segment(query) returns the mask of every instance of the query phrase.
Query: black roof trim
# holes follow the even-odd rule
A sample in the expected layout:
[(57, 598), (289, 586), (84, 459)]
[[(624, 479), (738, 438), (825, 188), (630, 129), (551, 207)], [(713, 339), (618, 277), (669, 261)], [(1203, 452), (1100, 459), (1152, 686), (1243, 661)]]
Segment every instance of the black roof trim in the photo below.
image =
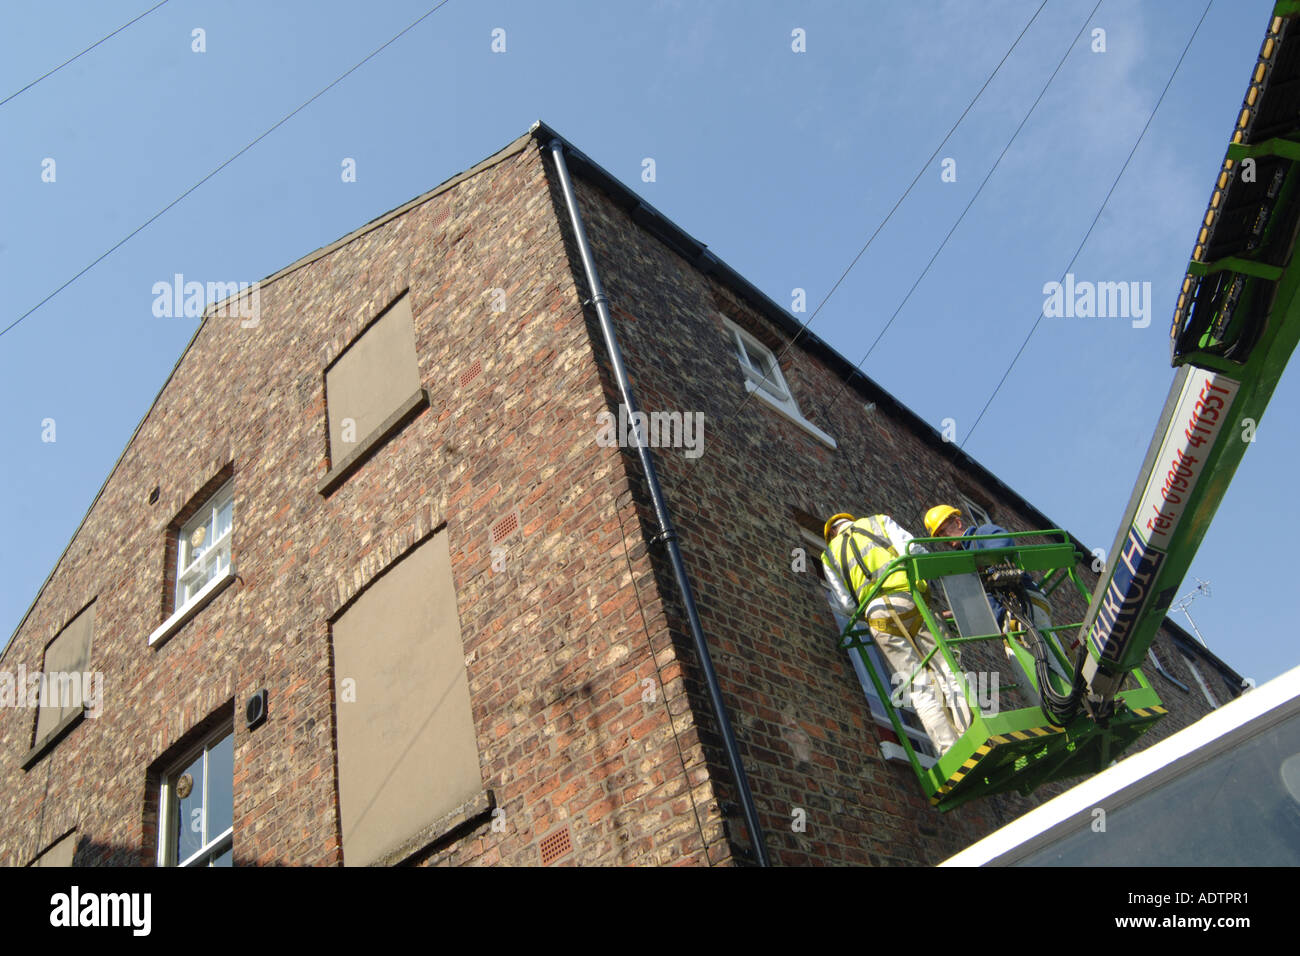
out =
[(1223, 676), (1240, 684), (1244, 683), (1243, 678), (1237, 671), (1219, 658), (1203, 644), (1170, 618), (1166, 617), (1163, 622), (1172, 630), (1175, 642), (1183, 652), (1197, 656), (1218, 670)]
[[(629, 210), (634, 220), (703, 272), (720, 280), (802, 347), (851, 384), (868, 400), (884, 406), (908, 422), (922, 439), (935, 449), (952, 456), (958, 466), (976, 473), (979, 478), (1002, 493), (1015, 506), (1046, 529), (1060, 527), (985, 467), (954, 443), (944, 440), (940, 432), (860, 370), (768, 296), (710, 251), (706, 245), (688, 234), (552, 128), (540, 120), (529, 130), (544, 147), (554, 140), (563, 142), (568, 164), (609, 195), (619, 207)], [(1091, 551), (1071, 534), (1072, 543), (1085, 555)]]

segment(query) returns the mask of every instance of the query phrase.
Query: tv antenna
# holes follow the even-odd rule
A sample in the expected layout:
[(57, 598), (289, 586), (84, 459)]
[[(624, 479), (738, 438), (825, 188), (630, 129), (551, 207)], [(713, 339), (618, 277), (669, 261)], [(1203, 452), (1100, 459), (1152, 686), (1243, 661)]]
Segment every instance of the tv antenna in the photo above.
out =
[(1190, 604), (1199, 596), (1203, 595), (1207, 597), (1212, 596), (1210, 582), (1196, 578), (1197, 586), (1192, 590), (1171, 605), (1171, 610), (1181, 611), (1187, 618), (1200, 643), (1208, 649), (1208, 644), (1204, 639), (1189, 611)]

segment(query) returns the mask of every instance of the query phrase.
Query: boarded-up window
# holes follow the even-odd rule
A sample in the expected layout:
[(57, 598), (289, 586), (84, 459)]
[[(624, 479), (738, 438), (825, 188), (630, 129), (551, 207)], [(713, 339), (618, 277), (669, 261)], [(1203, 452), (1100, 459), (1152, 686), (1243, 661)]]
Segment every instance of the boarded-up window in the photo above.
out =
[(325, 371), (331, 459), (337, 464), (398, 410), (420, 387), (412, 316), (408, 295), (402, 295)]
[(94, 614), (92, 604), (70, 622), (46, 649), (43, 664), (43, 694), (37, 718), (35, 742), (38, 747), (57, 728), (64, 719), (83, 709), (83, 703), (94, 704), (85, 698), (87, 690)]
[(422, 544), (374, 582), (333, 625), (338, 724), (338, 755), (344, 860), (347, 865), (367, 865), (383, 860), (481, 793), (482, 785), (447, 537), (444, 531)]
[(36, 867), (72, 867), (77, 843), (77, 831), (72, 831), (45, 849), (30, 865)]

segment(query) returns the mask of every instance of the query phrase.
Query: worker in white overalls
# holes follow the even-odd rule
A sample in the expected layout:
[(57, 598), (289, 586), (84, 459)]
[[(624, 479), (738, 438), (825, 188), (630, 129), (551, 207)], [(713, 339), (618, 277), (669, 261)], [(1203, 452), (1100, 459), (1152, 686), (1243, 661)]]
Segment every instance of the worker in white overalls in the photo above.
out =
[[(913, 537), (889, 517), (880, 514), (855, 520), (850, 514), (837, 514), (828, 520), (823, 530), (828, 549), (822, 555), (824, 572), (833, 593), (846, 614), (851, 616), (874, 582), (877, 571), (905, 553)], [(910, 594), (906, 573), (900, 569), (890, 574), (863, 613), (873, 638), (892, 669), (907, 679), (936, 644)], [(911, 703), (940, 755), (948, 750), (970, 726), (971, 716), (966, 700), (941, 651), (937, 651), (909, 688)], [(926, 550), (918, 545), (913, 552)]]

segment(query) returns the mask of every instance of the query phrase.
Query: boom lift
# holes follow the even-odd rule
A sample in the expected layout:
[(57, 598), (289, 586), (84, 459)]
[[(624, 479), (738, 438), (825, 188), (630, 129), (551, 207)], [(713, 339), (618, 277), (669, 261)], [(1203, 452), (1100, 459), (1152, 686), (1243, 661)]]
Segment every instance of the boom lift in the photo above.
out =
[[(955, 539), (915, 539), (932, 552), (905, 555), (880, 571), (842, 633), (840, 646), (860, 654), (923, 789), (941, 811), (976, 797), (1013, 790), (1026, 793), (1045, 783), (1102, 770), (1166, 711), (1137, 665), (1147, 652), (1220, 503), (1300, 335), (1300, 270), (1292, 260), (1300, 211), (1300, 0), (1279, 0), (1276, 5), (1183, 282), (1170, 332), (1175, 377), (1112, 548), (1083, 620), (1038, 632), (1019, 584), (1025, 572), (1043, 572), (1045, 594), (1069, 580), (1086, 601), (1089, 594), (1075, 567), (1086, 558), (1063, 530), (1013, 534), (1014, 547), (984, 550), (932, 550)], [(933, 766), (922, 765), (866, 650), (872, 639), (862, 617), (890, 572), (905, 570), (911, 594), (973, 713), (970, 728)], [(1004, 712), (985, 707), (962, 673), (955, 651), (972, 642), (1004, 642), (1014, 654), (1034, 705)], [(959, 636), (948, 635), (925, 601), (925, 582), (937, 582), (948, 599)], [(986, 589), (1005, 605), (1016, 623), (1005, 636), (998, 631), (987, 602)], [(1056, 644), (1072, 635), (1079, 648), (1071, 661)], [(1065, 665), (1070, 685), (1047, 666), (1049, 654)], [(924, 670), (924, 664), (902, 681), (909, 688)]]

